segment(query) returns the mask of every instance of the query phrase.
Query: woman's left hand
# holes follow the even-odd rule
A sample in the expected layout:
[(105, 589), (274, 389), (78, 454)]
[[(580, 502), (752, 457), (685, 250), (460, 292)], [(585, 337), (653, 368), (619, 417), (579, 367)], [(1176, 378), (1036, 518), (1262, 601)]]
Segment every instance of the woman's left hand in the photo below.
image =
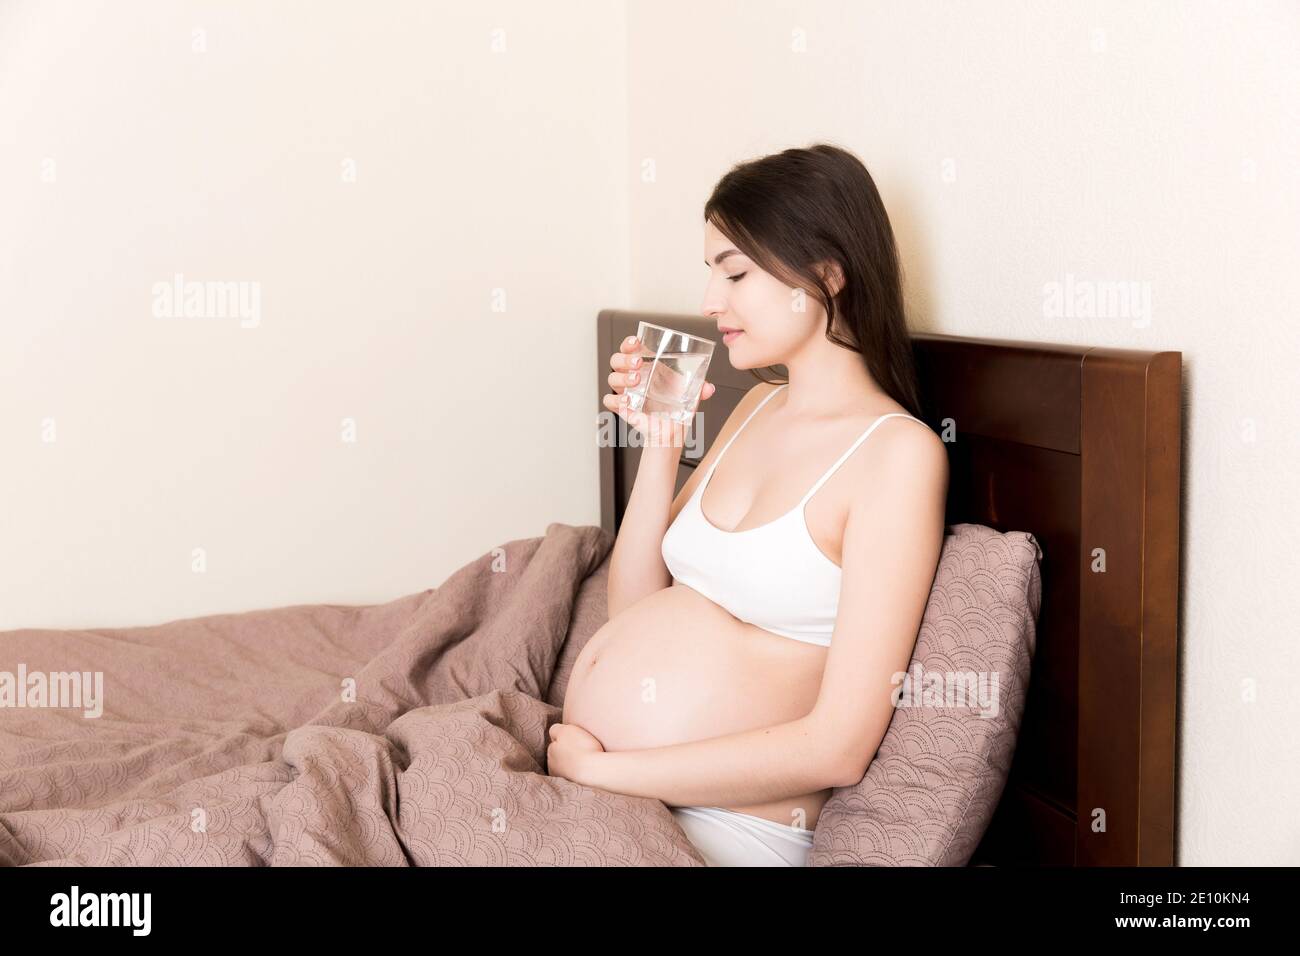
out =
[(587, 777), (592, 761), (592, 755), (605, 752), (600, 741), (580, 726), (573, 724), (555, 723), (549, 730), (550, 743), (547, 750), (548, 773), (552, 776), (562, 777), (583, 785), (589, 785), (591, 781)]

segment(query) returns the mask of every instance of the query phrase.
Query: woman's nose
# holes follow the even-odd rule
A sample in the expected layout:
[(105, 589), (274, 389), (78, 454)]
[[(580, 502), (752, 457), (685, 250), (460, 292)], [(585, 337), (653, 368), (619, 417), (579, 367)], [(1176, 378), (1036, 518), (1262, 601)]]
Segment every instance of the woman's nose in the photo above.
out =
[(701, 312), (704, 316), (712, 318), (725, 312), (726, 304), (724, 298), (709, 290), (706, 294), (701, 306)]

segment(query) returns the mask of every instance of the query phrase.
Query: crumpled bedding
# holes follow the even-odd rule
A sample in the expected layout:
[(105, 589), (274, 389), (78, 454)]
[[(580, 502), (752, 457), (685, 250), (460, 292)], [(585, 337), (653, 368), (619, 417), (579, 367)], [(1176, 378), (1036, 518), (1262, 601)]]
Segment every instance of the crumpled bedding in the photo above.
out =
[(544, 773), (547, 731), (561, 716), (556, 686), (576, 653), (565, 645), (573, 622), (603, 618), (604, 589), (583, 586), (612, 549), (613, 536), (599, 527), (551, 523), (542, 537), (508, 541), (454, 572), (441, 586), (372, 606), (306, 605), (201, 617), (145, 627), (79, 630), (27, 629), (0, 632), (0, 865), (420, 865), (705, 865), (661, 801), (588, 788)]

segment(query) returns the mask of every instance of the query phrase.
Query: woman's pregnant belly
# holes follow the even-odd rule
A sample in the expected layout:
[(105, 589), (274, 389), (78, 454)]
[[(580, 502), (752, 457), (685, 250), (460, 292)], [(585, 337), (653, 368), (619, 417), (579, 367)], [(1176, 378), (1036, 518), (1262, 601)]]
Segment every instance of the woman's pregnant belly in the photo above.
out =
[[(652, 748), (760, 728), (804, 717), (813, 709), (820, 687), (827, 650), (821, 646), (792, 640), (740, 621), (712, 601), (685, 585), (677, 584), (647, 596), (618, 614), (594, 634), (577, 658), (565, 695), (562, 721), (579, 725), (598, 739), (607, 751)], [(788, 825), (795, 822), (811, 830), (831, 790), (825, 789), (768, 803), (726, 807)]]

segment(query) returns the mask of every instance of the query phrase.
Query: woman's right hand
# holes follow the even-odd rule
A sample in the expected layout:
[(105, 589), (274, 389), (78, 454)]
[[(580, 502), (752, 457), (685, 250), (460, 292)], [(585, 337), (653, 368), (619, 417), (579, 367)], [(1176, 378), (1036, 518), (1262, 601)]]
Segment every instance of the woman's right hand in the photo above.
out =
[[(671, 421), (666, 414), (647, 414), (643, 411), (633, 410), (627, 406), (626, 389), (640, 383), (642, 375), (649, 374), (640, 354), (641, 344), (634, 335), (623, 340), (617, 353), (612, 355), (610, 360), (611, 372), (607, 379), (614, 393), (603, 396), (603, 406), (613, 411), (644, 436), (648, 446), (665, 445), (680, 447), (684, 446), (685, 424)], [(710, 397), (716, 390), (712, 384), (705, 380), (692, 411), (696, 410), (700, 402)]]

